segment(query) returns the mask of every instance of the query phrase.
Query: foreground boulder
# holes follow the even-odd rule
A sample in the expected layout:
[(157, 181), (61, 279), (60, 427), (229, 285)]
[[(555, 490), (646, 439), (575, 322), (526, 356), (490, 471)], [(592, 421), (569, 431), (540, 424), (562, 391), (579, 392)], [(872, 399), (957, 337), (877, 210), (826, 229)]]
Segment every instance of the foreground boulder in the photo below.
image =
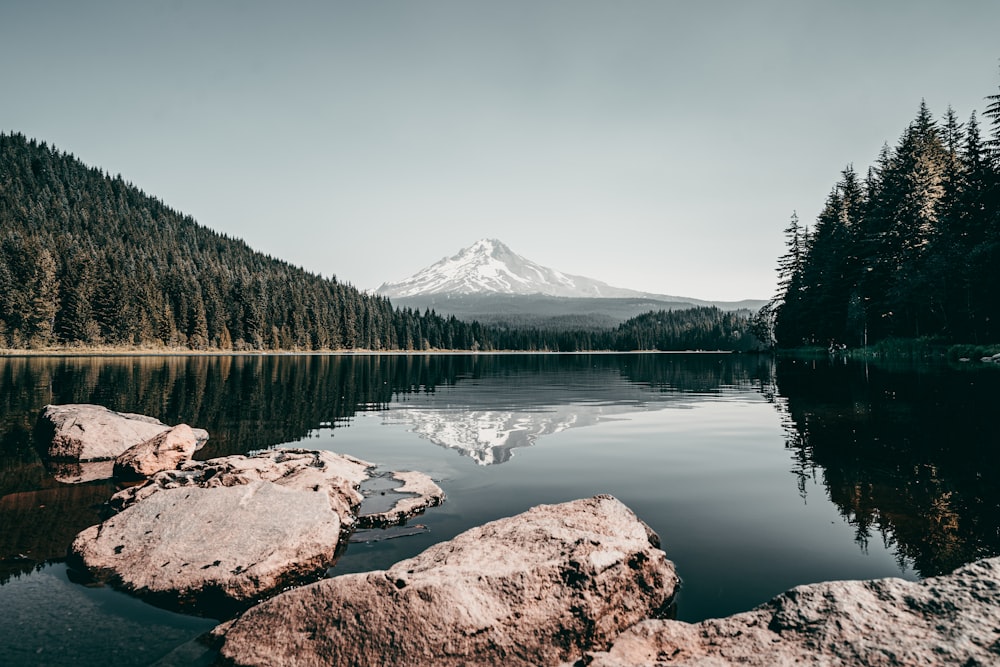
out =
[[(51, 442), (46, 453), (49, 459), (57, 461), (89, 461), (112, 460), (134, 446), (150, 439), (172, 428), (154, 418), (143, 415), (112, 411), (102, 406), (86, 404), (45, 405), (40, 418), (40, 424), (43, 429), (51, 432)], [(192, 429), (201, 445), (208, 439), (208, 433), (201, 429)]]
[(71, 546), (71, 558), (95, 577), (168, 606), (179, 606), (208, 614), (229, 614), (285, 587), (322, 578), (356, 524), (356, 511), (363, 497), (358, 488), (375, 466), (362, 460), (325, 451), (273, 450), (253, 456), (235, 456), (183, 463), (179, 469), (157, 473), (146, 484), (121, 491), (111, 498), (111, 507), (119, 512), (99, 525), (80, 532)]
[(119, 481), (140, 481), (162, 471), (177, 469), (185, 462), (191, 460), (200, 443), (198, 436), (187, 424), (182, 424), (162, 432), (150, 439), (131, 447), (115, 459), (113, 467), (113, 476)]
[(475, 528), (382, 571), (344, 575), (286, 592), (250, 609), (237, 619), (216, 629), (222, 658), (238, 665), (549, 665), (580, 656), (586, 650), (606, 647), (623, 629), (662, 610), (672, 598), (678, 581), (672, 565), (658, 547), (658, 539), (626, 506), (608, 495), (538, 508)]
[(622, 634), (607, 652), (589, 654), (575, 664), (590, 667), (643, 667), (653, 665), (771, 666), (776, 665), (1000, 665), (1000, 557), (965, 565), (951, 574), (915, 582), (894, 579), (828, 582), (793, 588), (752, 611), (694, 624), (665, 620), (647, 620)]

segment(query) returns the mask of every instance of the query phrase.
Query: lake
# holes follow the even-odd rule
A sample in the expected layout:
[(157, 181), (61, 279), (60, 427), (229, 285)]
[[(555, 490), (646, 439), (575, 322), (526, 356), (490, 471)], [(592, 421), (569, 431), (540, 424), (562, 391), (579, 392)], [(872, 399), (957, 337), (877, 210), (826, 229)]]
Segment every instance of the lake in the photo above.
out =
[(115, 490), (110, 482), (62, 485), (40, 458), (32, 430), (39, 411), (47, 403), (93, 403), (207, 429), (212, 437), (197, 458), (252, 452), (280, 445), (338, 451), (393, 469), (416, 469), (430, 474), (448, 494), (447, 502), (413, 521), (428, 527), (421, 535), (351, 545), (330, 574), (383, 568), (475, 525), (537, 506), (608, 492), (624, 502), (658, 533), (683, 582), (676, 606), (677, 618), (690, 622), (746, 610), (793, 586), (832, 579), (888, 577), (912, 579), (943, 573), (972, 560), (1000, 553), (1000, 436), (995, 420), (1000, 388), (1000, 368), (983, 365), (887, 365), (831, 359), (799, 360), (728, 354), (445, 354), (439, 355), (300, 355), (156, 357), (0, 357), (0, 665), (196, 664), (212, 658), (193, 640), (216, 621), (164, 611), (111, 589), (82, 585), (62, 561), (73, 535), (99, 520), (102, 505)]

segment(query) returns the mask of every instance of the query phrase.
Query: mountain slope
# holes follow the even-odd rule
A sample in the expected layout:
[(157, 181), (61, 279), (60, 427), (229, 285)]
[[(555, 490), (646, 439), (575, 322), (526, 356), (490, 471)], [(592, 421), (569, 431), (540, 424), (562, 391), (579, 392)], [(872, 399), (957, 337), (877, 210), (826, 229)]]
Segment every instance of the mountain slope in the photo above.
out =
[(448, 294), (542, 294), (547, 296), (601, 298), (642, 296), (641, 292), (613, 287), (597, 280), (568, 274), (540, 265), (517, 254), (500, 241), (493, 239), (482, 239), (453, 256), (444, 258), (407, 279), (396, 283), (385, 283), (376, 290), (380, 294), (393, 298)]

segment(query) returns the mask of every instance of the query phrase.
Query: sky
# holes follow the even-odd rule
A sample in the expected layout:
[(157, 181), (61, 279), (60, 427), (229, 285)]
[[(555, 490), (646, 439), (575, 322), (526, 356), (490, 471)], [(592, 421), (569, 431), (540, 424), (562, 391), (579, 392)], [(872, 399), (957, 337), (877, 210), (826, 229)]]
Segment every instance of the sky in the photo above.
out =
[(810, 224), (848, 163), (863, 174), (885, 142), (894, 145), (924, 100), (939, 118), (950, 104), (962, 119), (985, 108), (984, 97), (1000, 90), (1000, 3), (995, 0), (764, 0), (502, 0), (365, 0), (308, 2), (144, 0), (106, 1), (0, 0), (0, 132), (20, 132), (121, 177), (213, 230), (243, 239), (259, 251), (367, 290), (408, 276), (482, 238), (498, 238), (519, 254), (551, 268), (637, 290), (715, 300), (766, 299), (775, 293), (775, 260), (784, 250), (782, 233), (793, 211)]

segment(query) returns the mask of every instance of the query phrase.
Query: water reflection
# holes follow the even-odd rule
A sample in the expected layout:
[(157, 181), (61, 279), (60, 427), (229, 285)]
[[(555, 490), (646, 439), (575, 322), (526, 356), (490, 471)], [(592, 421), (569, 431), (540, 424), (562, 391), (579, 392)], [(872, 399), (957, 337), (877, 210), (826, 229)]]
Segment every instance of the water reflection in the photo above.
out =
[(912, 367), (783, 360), (777, 366), (775, 404), (786, 417), (787, 445), (796, 453), (794, 470), (804, 494), (807, 479), (818, 477), (846, 521), (854, 528), (856, 541), (863, 550), (875, 539), (893, 548), (901, 565), (911, 566), (924, 577), (942, 574), (970, 561), (1000, 553), (1000, 435), (995, 425), (995, 412), (1000, 393), (1000, 371), (991, 367)]
[[(587, 427), (634, 412), (688, 407), (710, 395), (719, 395), (728, 389), (749, 389), (769, 383), (770, 363), (736, 357), (717, 355), (691, 356), (627, 356), (587, 355), (511, 357), (477, 370), (475, 376), (454, 391), (428, 391), (399, 397), (383, 411), (385, 424), (402, 425), (428, 441), (467, 456), (480, 465), (502, 464), (510, 460), (516, 449), (534, 445), (540, 438), (575, 428)], [(522, 366), (510, 362), (520, 358)]]
[(604, 424), (625, 414), (688, 408), (706, 397), (753, 393), (771, 401), (784, 420), (786, 446), (792, 455), (788, 480), (806, 500), (817, 479), (864, 549), (876, 542), (890, 546), (900, 562), (927, 576), (947, 571), (962, 563), (1000, 552), (1000, 449), (993, 416), (1000, 393), (1000, 373), (993, 369), (906, 368), (782, 360), (733, 355), (557, 355), (275, 356), (231, 357), (0, 358), (0, 582), (62, 556), (73, 534), (98, 520), (101, 505), (114, 489), (106, 480), (73, 485), (61, 484), (39, 455), (32, 431), (38, 412), (45, 403), (88, 402), (208, 429), (212, 436), (199, 458), (253, 451), (306, 438), (322, 427), (347, 425), (358, 412), (374, 412), (440, 446), (455, 450), (481, 465), (509, 462), (514, 452), (559, 432)]

